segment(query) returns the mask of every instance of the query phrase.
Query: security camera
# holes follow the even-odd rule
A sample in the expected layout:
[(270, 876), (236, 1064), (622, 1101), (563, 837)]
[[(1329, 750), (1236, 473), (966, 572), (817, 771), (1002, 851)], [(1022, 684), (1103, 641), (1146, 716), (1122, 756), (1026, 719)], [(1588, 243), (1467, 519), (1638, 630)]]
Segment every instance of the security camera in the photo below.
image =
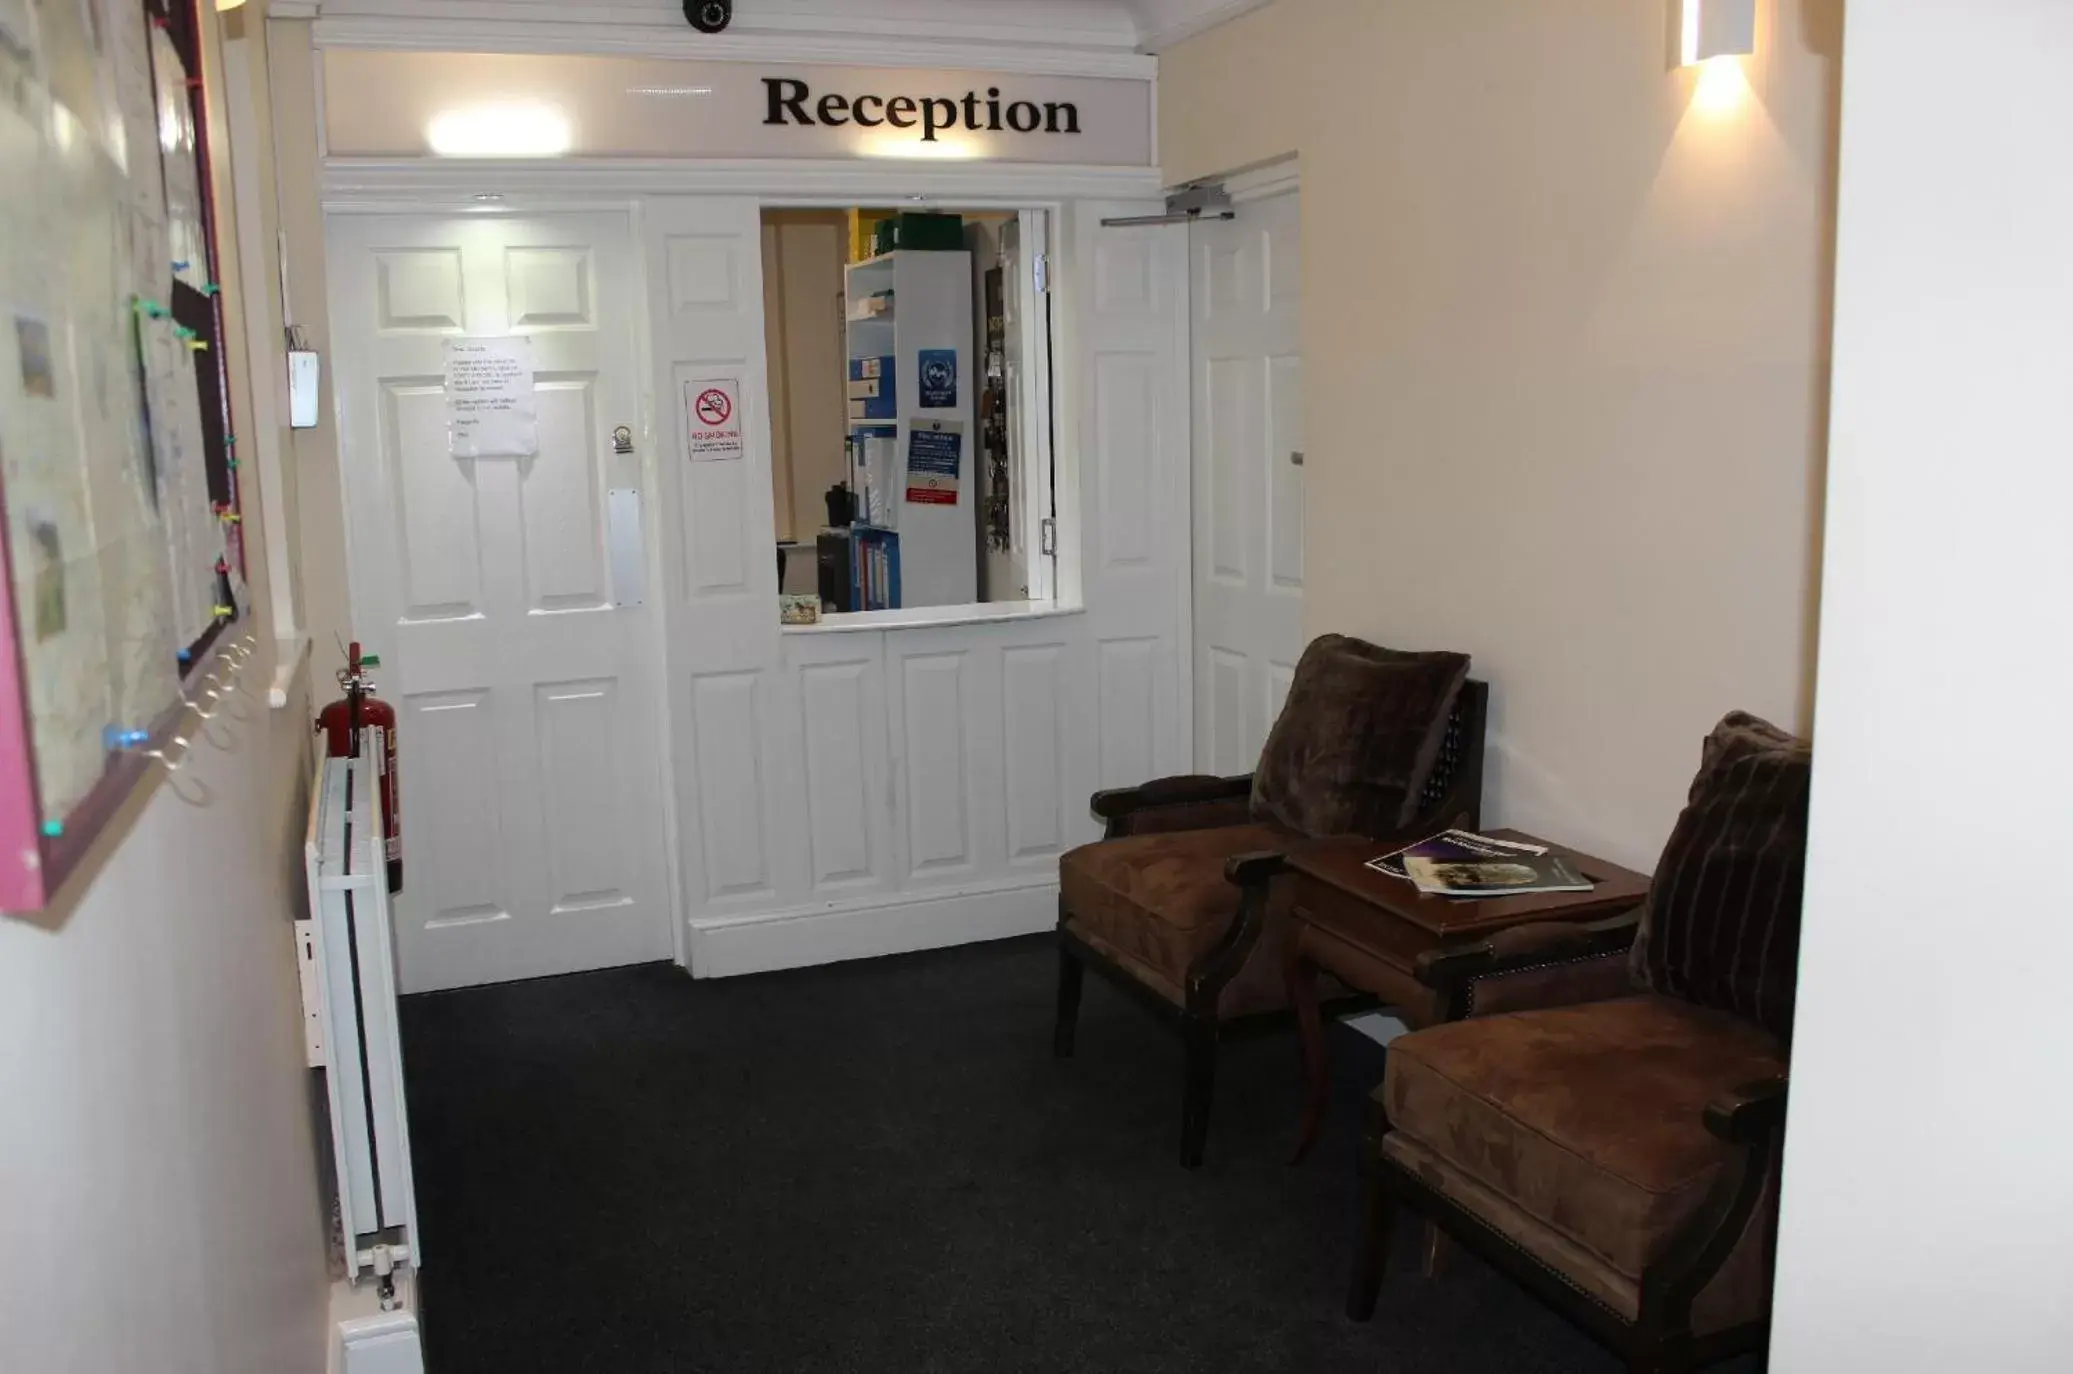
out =
[(724, 31), (731, 22), (733, 10), (732, 0), (684, 0), (683, 7), (686, 17), (693, 27), (702, 32), (712, 34)]

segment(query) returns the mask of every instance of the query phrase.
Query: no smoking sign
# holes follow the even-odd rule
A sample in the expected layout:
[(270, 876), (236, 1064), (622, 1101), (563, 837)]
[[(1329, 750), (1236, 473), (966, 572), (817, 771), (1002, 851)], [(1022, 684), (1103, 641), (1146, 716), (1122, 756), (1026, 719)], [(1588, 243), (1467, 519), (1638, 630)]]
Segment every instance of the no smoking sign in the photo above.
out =
[(684, 386), (687, 457), (693, 461), (740, 460), (744, 452), (739, 416), (739, 383), (733, 379), (689, 380)]

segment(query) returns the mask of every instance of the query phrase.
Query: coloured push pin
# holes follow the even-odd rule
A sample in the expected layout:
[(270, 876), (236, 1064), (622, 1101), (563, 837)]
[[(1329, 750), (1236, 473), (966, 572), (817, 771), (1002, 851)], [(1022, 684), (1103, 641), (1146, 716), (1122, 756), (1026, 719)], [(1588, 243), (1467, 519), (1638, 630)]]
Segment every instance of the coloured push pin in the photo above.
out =
[(218, 604), (213, 609), (214, 615), (218, 618), (226, 620), (235, 618), (236, 610), (233, 606)]
[(237, 441), (235, 434), (227, 434), (224, 439), (225, 447), (234, 446)]
[(159, 303), (154, 301), (139, 299), (135, 305), (136, 310), (150, 319), (163, 319), (169, 317), (170, 313), (166, 307)]
[(42, 823), (41, 831), (44, 836), (53, 839), (61, 837), (64, 832), (64, 823), (60, 820), (48, 820)]
[(235, 472), (239, 467), (239, 463), (237, 459), (226, 459), (226, 466), (228, 470)]
[(201, 293), (206, 297), (212, 297), (219, 294), (222, 288), (218, 283), (211, 282), (204, 285), (201, 289)]
[(186, 346), (192, 351), (207, 351), (210, 346), (207, 341), (196, 338), (186, 340)]
[(148, 731), (136, 729), (127, 730), (111, 725), (104, 730), (104, 744), (108, 750), (113, 751), (137, 748), (149, 742), (150, 736)]
[(177, 651), (177, 657), (178, 661), (184, 664), (192, 661), (192, 651), (184, 648)]
[(179, 324), (175, 329), (175, 336), (183, 340), (189, 340), (197, 337), (197, 332), (192, 328)]
[(185, 260), (175, 260), (170, 265), (173, 271), (177, 273), (186, 271), (191, 264)]

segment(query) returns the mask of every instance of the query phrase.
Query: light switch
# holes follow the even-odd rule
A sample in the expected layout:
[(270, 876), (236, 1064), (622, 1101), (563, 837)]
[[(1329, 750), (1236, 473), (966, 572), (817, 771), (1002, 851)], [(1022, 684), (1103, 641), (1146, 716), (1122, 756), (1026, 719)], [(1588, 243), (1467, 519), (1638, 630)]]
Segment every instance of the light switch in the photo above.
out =
[(291, 350), (288, 354), (290, 425), (291, 429), (309, 429), (318, 426), (320, 383), (320, 362), (318, 353), (311, 350)]

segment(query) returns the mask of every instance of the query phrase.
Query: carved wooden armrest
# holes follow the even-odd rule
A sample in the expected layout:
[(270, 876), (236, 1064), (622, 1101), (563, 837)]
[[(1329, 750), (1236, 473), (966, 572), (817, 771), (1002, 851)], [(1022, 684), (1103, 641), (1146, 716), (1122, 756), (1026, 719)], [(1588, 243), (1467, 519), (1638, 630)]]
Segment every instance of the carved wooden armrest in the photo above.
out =
[(1282, 873), (1288, 871), (1287, 855), (1280, 851), (1258, 851), (1233, 856), (1225, 861), (1224, 874), (1228, 882), (1241, 888), (1262, 885)]
[(1631, 947), (1638, 928), (1639, 911), (1632, 911), (1591, 923), (1545, 922), (1515, 927), (1498, 933), (1478, 944), (1459, 949), (1428, 951), (1417, 958), (1414, 972), (1421, 982), (1439, 991), (1454, 991), (1471, 980), (1491, 977), (1548, 964), (1577, 961), (1624, 953)]
[(1789, 1079), (1781, 1076), (1742, 1085), (1717, 1096), (1704, 1108), (1704, 1120), (1708, 1130), (1724, 1142), (1742, 1145), (1758, 1144), (1783, 1127), (1786, 1111)]
[[(1252, 774), (1229, 777), (1185, 775), (1155, 780), (1135, 787), (1105, 790), (1094, 794), (1089, 805), (1094, 816), (1104, 822), (1109, 839), (1137, 832), (1136, 819), (1157, 819), (1160, 830), (1186, 830), (1236, 823), (1243, 820), (1242, 810), (1252, 791)], [(1190, 809), (1199, 809), (1200, 817), (1189, 817)]]

